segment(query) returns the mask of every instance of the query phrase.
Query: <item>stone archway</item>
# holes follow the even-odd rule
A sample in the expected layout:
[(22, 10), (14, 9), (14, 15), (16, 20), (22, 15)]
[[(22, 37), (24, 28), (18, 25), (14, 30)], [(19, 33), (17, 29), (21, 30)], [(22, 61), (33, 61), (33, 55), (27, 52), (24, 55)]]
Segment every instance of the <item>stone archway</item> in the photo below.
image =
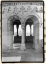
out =
[[(8, 19), (7, 24), (7, 34), (8, 34), (7, 38), (9, 45), (9, 49), (12, 49), (13, 47), (13, 41), (14, 43), (13, 39), (13, 35), (14, 31), (13, 33), (14, 29), (14, 23), (18, 24), (17, 23), (17, 21), (19, 23), (20, 22), (21, 24), (19, 16), (15, 15), (12, 15), (14, 16), (10, 16)], [(20, 21), (18, 21), (18, 20), (19, 20)]]
[(37, 49), (41, 49), (39, 41), (39, 18), (38, 18), (34, 15), (28, 15), (30, 16), (26, 17), (25, 23), (26, 23), (26, 20), (29, 19), (30, 19), (30, 23), (32, 19), (33, 22), (33, 37), (34, 35), (33, 40), (33, 48)]
[(25, 29), (27, 35), (25, 35), (25, 41), (26, 49), (32, 49), (33, 45), (33, 35), (31, 33), (32, 30), (30, 30), (34, 28), (32, 28), (33, 22), (31, 19), (32, 18), (28, 18), (25, 23), (25, 27), (26, 31)]

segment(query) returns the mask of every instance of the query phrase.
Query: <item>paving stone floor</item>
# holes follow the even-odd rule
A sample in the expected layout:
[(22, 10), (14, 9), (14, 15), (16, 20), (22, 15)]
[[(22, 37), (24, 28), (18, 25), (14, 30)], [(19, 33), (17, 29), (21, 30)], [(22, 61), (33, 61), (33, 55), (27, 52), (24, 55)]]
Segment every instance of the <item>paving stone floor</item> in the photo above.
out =
[[(43, 50), (37, 51), (31, 47), (32, 48), (28, 48), (24, 51), (19, 50), (21, 49), (14, 49), (6, 51), (2, 53), (2, 58), (5, 57), (19, 57), (20, 55), (21, 59), (19, 62), (42, 62), (43, 60)], [(14, 62), (15, 62), (15, 61), (14, 60)]]

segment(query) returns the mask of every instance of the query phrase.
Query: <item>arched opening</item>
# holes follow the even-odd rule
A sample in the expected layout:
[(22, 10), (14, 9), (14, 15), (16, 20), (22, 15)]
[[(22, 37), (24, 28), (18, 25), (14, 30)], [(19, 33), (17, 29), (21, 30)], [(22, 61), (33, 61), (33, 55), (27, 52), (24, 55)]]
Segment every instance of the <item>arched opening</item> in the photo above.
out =
[(26, 27), (26, 32), (25, 41), (26, 47), (27, 49), (31, 48), (31, 43), (33, 43), (33, 38), (31, 30), (34, 28), (30, 27), (33, 25), (33, 22), (29, 17), (26, 21), (25, 25)]
[(17, 36), (17, 25), (14, 25), (14, 36)]
[(26, 32), (25, 40), (26, 48), (28, 49), (32, 48), (36, 48), (39, 43), (39, 22), (37, 17), (33, 15), (29, 16), (26, 20), (25, 24)]
[(14, 37), (13, 41), (14, 39), (14, 43), (21, 43), (21, 31), (20, 33), (21, 29), (21, 24), (20, 20), (16, 20), (13, 22), (14, 28), (14, 35), (13, 33)]
[(9, 17), (7, 26), (8, 30), (8, 39), (9, 43), (13, 44), (10, 46), (13, 47), (14, 47), (14, 45), (19, 43), (20, 45), (21, 41), (21, 36), (19, 36), (19, 30), (18, 32), (19, 28), (19, 25), (21, 25), (20, 18), (18, 16), (14, 15), (14, 16)]
[(26, 36), (30, 36), (30, 25), (26, 25)]

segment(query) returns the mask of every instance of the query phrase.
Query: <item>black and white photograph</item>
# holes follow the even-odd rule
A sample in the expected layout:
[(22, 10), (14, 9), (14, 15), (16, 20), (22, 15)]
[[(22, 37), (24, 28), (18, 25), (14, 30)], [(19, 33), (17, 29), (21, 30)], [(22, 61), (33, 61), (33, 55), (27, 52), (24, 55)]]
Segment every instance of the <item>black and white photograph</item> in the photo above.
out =
[(26, 1), (24, 2), (23, 2), (19, 1), (21, 2), (17, 1), (2, 1), (1, 4), (1, 10), (2, 14), (1, 12), (2, 26), (2, 62), (33, 62), (31, 63), (38, 62), (43, 62), (44, 60), (44, 48), (43, 35), (44, 37), (43, 33), (43, 29), (44, 25), (43, 27), (44, 21), (44, 16), (43, 18), (44, 14), (43, 12), (44, 10), (44, 2), (42, 1), (35, 2), (37, 1), (33, 2), (35, 1), (31, 2), (32, 1), (27, 2)]

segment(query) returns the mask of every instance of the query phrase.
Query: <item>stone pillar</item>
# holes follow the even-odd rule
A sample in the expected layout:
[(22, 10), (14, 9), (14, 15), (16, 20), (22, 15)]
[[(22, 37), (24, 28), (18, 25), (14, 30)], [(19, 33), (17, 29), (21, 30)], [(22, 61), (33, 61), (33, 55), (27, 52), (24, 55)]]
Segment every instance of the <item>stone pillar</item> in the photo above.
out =
[(17, 37), (18, 35), (18, 29), (19, 25), (17, 25)]
[(34, 30), (33, 28), (34, 32), (33, 30), (34, 34), (34, 46), (36, 50), (40, 50), (41, 48), (39, 42), (39, 23), (35, 23), (37, 24), (34, 24)]
[(26, 50), (25, 43), (25, 28), (24, 24), (21, 24), (22, 28), (22, 35), (21, 44), (21, 48), (19, 49), (23, 50)]
[(35, 50), (35, 25), (33, 23), (33, 47)]
[(31, 35), (31, 24), (30, 26), (30, 37)]
[(25, 39), (26, 37), (26, 24), (25, 26)]

